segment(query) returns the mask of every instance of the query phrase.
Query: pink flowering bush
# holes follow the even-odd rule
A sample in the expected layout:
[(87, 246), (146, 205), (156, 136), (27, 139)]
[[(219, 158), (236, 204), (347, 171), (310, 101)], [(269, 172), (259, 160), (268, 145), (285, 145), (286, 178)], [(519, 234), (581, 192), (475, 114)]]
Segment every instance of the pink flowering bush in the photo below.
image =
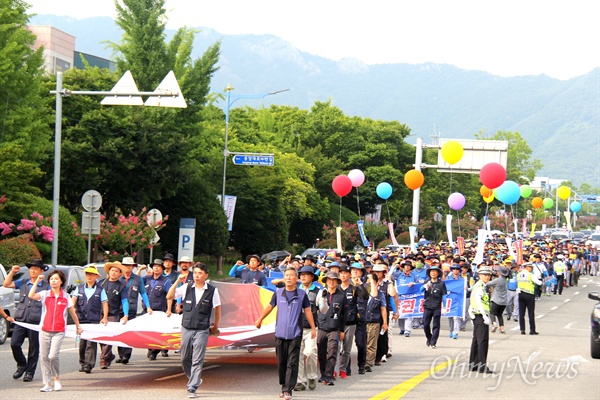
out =
[[(101, 216), (100, 227), (100, 233), (92, 238), (107, 255), (110, 260), (119, 260), (124, 256), (130, 256), (135, 257), (142, 248), (150, 248), (157, 244), (152, 242), (156, 232), (166, 226), (167, 216), (162, 220), (151, 226), (147, 224), (147, 209), (143, 208), (139, 216), (134, 210), (127, 216), (119, 212), (115, 214), (110, 219), (103, 215)], [(71, 223), (73, 228), (78, 236), (80, 230), (76, 223)], [(87, 242), (87, 234), (82, 236)]]
[(46, 217), (36, 212), (31, 214), (31, 219), (22, 218), (17, 226), (13, 223), (0, 222), (0, 235), (3, 239), (6, 238), (18, 236), (22, 236), (28, 238), (34, 242), (52, 242), (54, 238), (55, 233), (51, 227), (52, 221), (52, 217)]

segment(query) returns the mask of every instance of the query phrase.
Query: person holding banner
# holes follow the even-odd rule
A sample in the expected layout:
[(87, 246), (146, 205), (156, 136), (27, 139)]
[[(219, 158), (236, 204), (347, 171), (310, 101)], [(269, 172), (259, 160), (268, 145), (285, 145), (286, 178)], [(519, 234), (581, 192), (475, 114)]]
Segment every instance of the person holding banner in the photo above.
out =
[[(454, 317), (448, 317), (449, 325), (449, 331), (450, 329), (449, 337), (453, 339), (457, 339), (460, 331), (461, 318), (459, 315)], [(446, 279), (447, 281), (456, 280), (460, 280), (465, 281), (465, 278), (461, 277), (460, 264), (455, 263), (450, 266), (451, 272)], [(465, 291), (467, 290), (466, 283), (465, 285)]]
[(421, 287), (421, 291), (424, 291), (424, 313), (423, 315), (424, 325), (423, 329), (427, 339), (426, 345), (435, 350), (439, 335), (443, 296), (447, 294), (447, 290), (444, 282), (440, 278), (441, 270), (438, 266), (433, 266), (427, 270), (428, 279), (425, 284)]
[[(413, 272), (414, 268), (410, 260), (406, 260), (401, 263), (403, 268), (402, 273), (397, 277), (396, 281), (396, 285), (401, 286), (405, 286), (409, 287), (413, 286), (416, 282), (416, 278)], [(400, 331), (399, 335), (403, 335), (406, 337), (410, 337), (411, 333), (412, 321), (412, 317), (406, 318), (399, 318), (398, 323)], [(402, 310), (399, 310), (399, 316), (402, 317)]]
[(492, 273), (492, 269), (482, 263), (478, 269), (479, 280), (474, 284), (471, 296), (471, 300), (469, 308), (469, 315), (473, 322), (473, 336), (470, 353), (469, 363), (470, 370), (488, 374), (495, 373), (487, 367), (487, 356), (489, 343), (490, 305), (489, 289), (485, 286), (490, 280)]

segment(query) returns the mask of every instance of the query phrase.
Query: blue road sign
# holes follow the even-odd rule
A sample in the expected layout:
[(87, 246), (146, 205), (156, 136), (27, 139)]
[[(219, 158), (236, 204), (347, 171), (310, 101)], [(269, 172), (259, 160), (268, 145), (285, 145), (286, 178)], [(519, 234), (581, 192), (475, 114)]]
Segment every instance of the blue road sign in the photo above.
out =
[(264, 166), (274, 166), (274, 155), (245, 154), (237, 154), (233, 156), (233, 164), (236, 165)]

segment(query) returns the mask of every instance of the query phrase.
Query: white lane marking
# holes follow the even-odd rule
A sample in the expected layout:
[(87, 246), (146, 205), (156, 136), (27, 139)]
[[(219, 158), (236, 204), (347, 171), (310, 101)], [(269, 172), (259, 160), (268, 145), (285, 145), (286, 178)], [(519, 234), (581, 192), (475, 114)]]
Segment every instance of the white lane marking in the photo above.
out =
[[(183, 372), (176, 374), (159, 378), (154, 379), (154, 381), (163, 381), (180, 377), (180, 376), (184, 376), (186, 374)], [(203, 371), (220, 367), (220, 365), (209, 365), (211, 366), (203, 367), (202, 369)]]
[(575, 292), (574, 295), (577, 295), (581, 292)]
[(515, 327), (510, 329), (511, 331), (515, 331), (520, 329), (520, 327), (518, 326)]
[(581, 287), (585, 288), (589, 285), (586, 284)]
[(564, 301), (565, 303), (570, 301), (570, 299), (565, 299)]
[(534, 318), (539, 319), (541, 318), (544, 317), (544, 314), (540, 314), (542, 315), (538, 315)]
[(551, 308), (551, 310), (555, 310), (559, 307), (557, 306), (555, 306)]

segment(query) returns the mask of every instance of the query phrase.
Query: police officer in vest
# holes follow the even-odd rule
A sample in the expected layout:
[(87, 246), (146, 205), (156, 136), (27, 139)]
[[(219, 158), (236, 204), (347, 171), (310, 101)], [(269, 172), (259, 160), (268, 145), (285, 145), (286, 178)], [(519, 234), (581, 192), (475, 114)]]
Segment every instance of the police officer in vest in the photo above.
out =
[[(317, 381), (318, 365), (316, 338), (312, 336), (312, 329), (310, 323), (302, 313), (302, 326), (303, 330), (300, 351), (300, 356), (298, 372), (297, 383), (294, 390), (301, 391), (306, 389), (315, 390)], [(313, 321), (317, 321), (317, 296), (320, 289), (314, 284), (318, 277), (318, 271), (315, 272), (313, 267), (309, 266), (302, 266), (299, 270), (300, 279), (301, 283), (300, 287), (307, 295), (313, 317)], [(290, 268), (296, 269), (292, 265)]]
[[(180, 275), (175, 284), (171, 286), (167, 295), (167, 301), (176, 298), (183, 298), (182, 304), (181, 351), (181, 357), (182, 367), (188, 378), (187, 389), (188, 398), (196, 398), (196, 391), (202, 382), (201, 376), (209, 333), (217, 335), (221, 316), (221, 303), (218, 289), (206, 282), (208, 275), (208, 267), (200, 262), (193, 266), (193, 283), (187, 282), (178, 287), (179, 283), (187, 280), (187, 275)], [(210, 321), (213, 309), (215, 315), (213, 325)], [(171, 315), (168, 309), (167, 316)]]
[(358, 374), (365, 374), (366, 359), (367, 351), (367, 321), (366, 317), (367, 313), (367, 304), (369, 299), (367, 289), (363, 280), (365, 272), (366, 274), (365, 268), (361, 263), (355, 262), (350, 265), (350, 272), (352, 285), (356, 286), (361, 285), (367, 294), (367, 299), (357, 295), (356, 301), (357, 311), (355, 335), (355, 342), (357, 349), (357, 356)]
[[(171, 309), (167, 304), (166, 296), (172, 284), (168, 277), (162, 273), (164, 272), (163, 260), (159, 259), (155, 259), (152, 266), (152, 275), (148, 275), (143, 278), (150, 305), (151, 311), (158, 311), (167, 312), (167, 309)], [(155, 360), (160, 350), (156, 349), (149, 349), (147, 354), (148, 360)], [(162, 352), (163, 357), (167, 357), (168, 353), (164, 349)]]
[(276, 345), (276, 353), (278, 361), (279, 382), (282, 386), (282, 391), (280, 398), (291, 400), (293, 391), (297, 383), (298, 372), (303, 329), (301, 323), (302, 314), (310, 326), (312, 339), (316, 338), (316, 329), (310, 303), (306, 292), (297, 288), (298, 277), (295, 268), (289, 268), (284, 271), (284, 278), (285, 288), (278, 288), (273, 295), (271, 301), (264, 309), (261, 316), (255, 323), (256, 327), (260, 329), (263, 321), (276, 306), (277, 308), (277, 316), (275, 328)]
[[(128, 312), (125, 314), (121, 313), (121, 317), (127, 315), (127, 320), (132, 320), (137, 316), (138, 306), (138, 300), (140, 295), (148, 313), (151, 314), (152, 312), (144, 284), (142, 281), (140, 276), (133, 272), (133, 270), (138, 264), (134, 261), (133, 257), (124, 257), (122, 260), (123, 274), (120, 278), (120, 282), (124, 284), (125, 286), (124, 290), (127, 296), (128, 304)], [(124, 347), (118, 347), (118, 353), (119, 357), (116, 361), (116, 363), (128, 364), (132, 354), (132, 348)]]
[[(356, 331), (358, 319), (358, 297), (364, 300), (368, 300), (369, 295), (365, 287), (360, 280), (352, 281), (349, 267), (345, 265), (341, 265), (339, 273), (341, 281), (339, 289), (345, 293), (348, 305), (346, 317), (346, 327), (341, 351), (341, 355), (339, 359), (339, 371), (341, 379), (346, 379), (351, 373), (351, 363), (350, 354)], [(357, 265), (362, 269), (361, 263), (352, 263)]]
[[(34, 285), (38, 276), (50, 268), (39, 259), (34, 259), (29, 263), (25, 263), (29, 270), (29, 279), (23, 278), (13, 280), (15, 275), (20, 271), (20, 266), (13, 265), (3, 284), (4, 287), (20, 290), (19, 300), (14, 318), (17, 321), (37, 325), (41, 322), (42, 305), (40, 301), (30, 299), (27, 295)], [(17, 363), (17, 370), (13, 375), (13, 379), (19, 379), (24, 375), (23, 382), (31, 382), (34, 376), (39, 356), (39, 332), (25, 328), (15, 324), (11, 340), (11, 348), (14, 358)], [(37, 284), (36, 293), (45, 290), (49, 289), (48, 282), (41, 281)], [(24, 342), (25, 338), (28, 338), (29, 345), (27, 359), (21, 348)]]
[(483, 373), (494, 374), (487, 366), (487, 356), (489, 344), (490, 306), (490, 301), (489, 288), (485, 284), (490, 281), (492, 270), (489, 266), (482, 265), (478, 270), (479, 279), (472, 288), (471, 299), (469, 307), (469, 315), (473, 323), (473, 336), (470, 353), (469, 366), (471, 371), (476, 371)]
[(526, 334), (525, 329), (525, 313), (527, 310), (530, 329), (530, 335), (536, 335), (540, 334), (536, 331), (535, 318), (535, 284), (542, 285), (541, 281), (532, 273), (533, 267), (533, 263), (530, 262), (523, 264), (524, 269), (518, 273), (517, 279), (519, 292), (519, 323), (522, 336)]
[[(108, 322), (119, 322), (120, 319), (124, 325), (128, 320), (129, 305), (124, 283), (119, 280), (124, 270), (122, 263), (117, 261), (103, 264), (108, 277), (102, 282), (101, 286), (106, 290), (108, 301)], [(115, 358), (115, 356), (112, 352), (112, 345), (101, 344), (101, 362), (100, 360), (101, 369), (107, 369)]]
[(566, 267), (564, 261), (564, 257), (561, 253), (556, 256), (557, 261), (553, 265), (555, 275), (557, 279), (557, 283), (554, 288), (553, 294), (556, 294), (558, 289), (559, 295), (562, 295), (562, 291), (564, 286), (564, 281), (565, 271)]
[[(91, 265), (84, 270), (86, 278), (86, 283), (79, 285), (72, 296), (73, 301), (80, 323), (95, 324), (101, 323), (106, 325), (108, 321), (108, 299), (106, 291), (101, 285), (97, 284), (97, 279), (100, 275), (96, 265)], [(97, 342), (81, 339), (79, 346), (79, 359), (80, 367), (79, 372), (91, 373), (96, 363), (97, 353)]]

